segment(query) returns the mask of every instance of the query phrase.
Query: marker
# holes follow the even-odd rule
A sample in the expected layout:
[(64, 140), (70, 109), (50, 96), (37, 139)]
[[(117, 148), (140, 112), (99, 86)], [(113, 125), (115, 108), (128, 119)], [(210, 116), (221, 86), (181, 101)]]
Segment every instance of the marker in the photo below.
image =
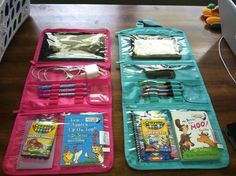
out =
[(62, 93), (68, 93), (72, 92), (81, 91), (86, 92), (87, 90), (87, 88), (67, 88), (69, 89), (66, 88), (64, 89), (58, 89), (60, 90), (56, 89), (43, 89), (43, 90), (41, 89), (40, 88), (39, 93), (59, 93), (57, 92)]
[(148, 80), (143, 80), (145, 81), (142, 81), (138, 83), (140, 87), (145, 86), (151, 86), (155, 85), (164, 86), (180, 85), (180, 82), (176, 81), (167, 82), (163, 81)]
[(172, 91), (177, 92), (181, 92), (184, 90), (180, 89), (159, 89), (151, 88), (149, 89), (145, 89), (144, 92), (174, 92)]
[(163, 93), (171, 93), (174, 91), (171, 89), (159, 89), (161, 90), (157, 89), (147, 89), (143, 92), (146, 93), (150, 92), (148, 93), (152, 92)]
[(182, 95), (182, 93), (178, 93), (177, 91), (177, 93), (169, 92), (160, 93), (156, 92), (146, 92), (142, 94), (140, 94), (140, 97), (148, 97), (153, 96), (168, 97), (178, 96)]
[(159, 85), (161, 86), (157, 85), (146, 85), (141, 87), (143, 90), (155, 88), (153, 89), (182, 89), (183, 91), (183, 86), (181, 85)]
[[(85, 87), (88, 85), (85, 83), (80, 84), (82, 85), (78, 84), (80, 85), (76, 84), (72, 84), (74, 83), (70, 84), (61, 84), (60, 83), (59, 88), (63, 89), (66, 88), (72, 88), (81, 87)], [(48, 90), (53, 88), (53, 86), (51, 85), (40, 85), (42, 86), (38, 86), (38, 90)]]
[[(58, 96), (61, 97), (71, 97), (79, 95), (80, 96), (85, 96), (88, 94), (86, 92), (80, 93), (70, 92), (72, 93), (59, 93)], [(48, 98), (54, 94), (46, 93), (42, 93), (44, 94), (39, 94), (39, 98)]]

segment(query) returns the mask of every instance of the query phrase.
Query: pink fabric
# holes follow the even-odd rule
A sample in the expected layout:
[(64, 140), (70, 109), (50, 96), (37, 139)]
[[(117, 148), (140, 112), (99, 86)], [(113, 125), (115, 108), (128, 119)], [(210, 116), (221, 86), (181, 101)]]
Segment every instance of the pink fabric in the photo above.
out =
[[(110, 63), (111, 59), (110, 50), (110, 34), (108, 30), (104, 29), (92, 30), (70, 29), (47, 29), (42, 32), (38, 44), (34, 57), (34, 61), (29, 71), (23, 92), (18, 114), (15, 122), (4, 159), (3, 166), (5, 173), (12, 175), (16, 175), (61, 174), (92, 173), (99, 173), (108, 171), (112, 168), (114, 157), (114, 147), (112, 125), (112, 86), (110, 73), (106, 76), (96, 79), (86, 80), (88, 79), (66, 81), (42, 82), (35, 80), (32, 76), (32, 71), (35, 67), (50, 66), (68, 65), (72, 66), (77, 65), (86, 65), (92, 63), (80, 62), (45, 62), (41, 63), (37, 62), (39, 55), (43, 38), (45, 32), (70, 32), (74, 31), (90, 33), (105, 33), (107, 36), (107, 58), (106, 62), (101, 63), (97, 62), (94, 62), (109, 71), (110, 69)], [(42, 114), (61, 113), (63, 112), (79, 113), (82, 112), (100, 112), (104, 114), (104, 131), (108, 131), (110, 135), (110, 145), (104, 147), (109, 147), (111, 152), (105, 153), (105, 159), (103, 164), (99, 165), (64, 167), (60, 166), (61, 152), (61, 148), (63, 133), (63, 125), (59, 125), (57, 133), (56, 146), (53, 164), (53, 169), (27, 170), (16, 170), (16, 166), (22, 143), (26, 121), (34, 119), (36, 114)], [(58, 92), (59, 85), (65, 83), (63, 84), (74, 83), (76, 84), (87, 83), (87, 92), (95, 96), (99, 95), (99, 90), (94, 90), (94, 87), (102, 87), (102, 97), (107, 97), (105, 102), (98, 98), (94, 102), (87, 96), (81, 97), (83, 96), (78, 95), (79, 89), (76, 89), (76, 96), (70, 98), (60, 97), (55, 95), (44, 99), (38, 97), (38, 91), (37, 86), (44, 84), (53, 84), (53, 92)], [(58, 122), (63, 123), (62, 116), (58, 117)]]

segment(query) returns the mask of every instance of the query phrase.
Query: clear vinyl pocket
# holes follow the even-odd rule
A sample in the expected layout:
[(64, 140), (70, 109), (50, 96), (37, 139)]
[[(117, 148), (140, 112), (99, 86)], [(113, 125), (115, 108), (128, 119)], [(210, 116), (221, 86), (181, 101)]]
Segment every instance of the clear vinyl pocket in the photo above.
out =
[(152, 27), (143, 29), (137, 28), (133, 30), (129, 30), (119, 33), (120, 37), (119, 36), (120, 56), (121, 60), (126, 62), (133, 61), (145, 60), (147, 62), (152, 62), (156, 60), (180, 60), (184, 61), (185, 60), (189, 60), (193, 57), (189, 49), (188, 43), (183, 32), (176, 30), (169, 30), (161, 28), (150, 28)]
[(198, 79), (194, 81), (178, 81), (162, 80), (158, 81), (154, 80), (144, 80), (128, 81), (124, 81), (122, 87), (123, 85), (123, 102), (127, 105), (141, 104), (160, 103), (181, 103), (181, 102), (201, 104), (202, 103), (209, 103), (209, 100), (205, 93), (202, 85), (200, 81)]
[(174, 62), (166, 62), (164, 63), (160, 62), (156, 62), (152, 64), (148, 64), (145, 62), (139, 62), (135, 64), (123, 64), (121, 65), (124, 78), (124, 79), (128, 81), (136, 79), (137, 77), (141, 79), (145, 79), (164, 80), (166, 79), (171, 80), (195, 80), (199, 77), (196, 69), (194, 63), (190, 62), (180, 62), (182, 63)]
[(103, 67), (99, 65), (95, 64), (75, 64), (71, 65), (64, 62), (59, 63), (61, 64), (41, 64), (33, 65), (30, 70), (29, 73), (28, 77), (28, 81), (33, 82), (49, 82), (47, 83), (58, 81), (77, 81), (95, 79), (106, 79), (110, 77), (110, 73)]
[(95, 80), (71, 81), (37, 82), (29, 82), (25, 87), (24, 92), (22, 97), (22, 101), (20, 109), (23, 110), (47, 108), (60, 107), (67, 107), (76, 105), (80, 104), (81, 105), (104, 105), (111, 104), (111, 82), (106, 79), (101, 79), (99, 80), (97, 79)]
[(71, 173), (98, 172), (105, 171), (111, 168), (113, 160), (112, 148), (113, 144), (112, 133), (111, 116), (111, 112), (90, 110), (89, 111), (68, 111), (61, 113), (55, 113), (19, 115), (16, 120), (14, 128), (9, 144), (7, 152), (5, 157), (4, 168), (7, 173), (14, 174), (35, 174), (36, 172), (42, 174)]
[[(168, 166), (169, 169), (185, 168), (206, 168), (210, 165), (217, 168), (220, 165), (226, 162), (223, 158), (227, 157), (224, 151), (227, 149), (218, 123), (214, 121), (214, 114), (208, 109), (197, 106), (187, 106), (187, 109), (181, 109), (186, 107), (179, 105), (180, 109), (172, 109), (173, 106), (167, 109), (165, 108), (156, 106), (148, 107), (125, 108), (124, 114), (125, 146), (125, 153), (127, 162), (132, 168), (144, 170), (155, 169), (164, 169)], [(188, 141), (189, 146), (182, 145), (184, 139)], [(187, 136), (184, 138), (185, 128), (188, 128)], [(184, 150), (181, 146), (187, 147)], [(177, 120), (181, 118), (181, 122)]]
[(109, 31), (104, 29), (93, 30), (89, 30), (71, 29), (72, 30), (64, 29), (47, 29), (42, 32), (35, 58), (40, 62), (64, 61), (68, 61), (73, 62), (73, 61), (100, 62), (107, 62), (110, 56), (109, 50), (110, 40)]

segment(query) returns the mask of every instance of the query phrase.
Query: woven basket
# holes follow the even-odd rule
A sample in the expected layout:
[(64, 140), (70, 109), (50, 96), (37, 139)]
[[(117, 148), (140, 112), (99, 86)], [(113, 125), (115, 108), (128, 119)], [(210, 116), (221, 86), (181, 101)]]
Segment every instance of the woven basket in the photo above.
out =
[(29, 15), (30, 9), (30, 0), (0, 0), (0, 62), (6, 49), (14, 35), (18, 29), (24, 21)]

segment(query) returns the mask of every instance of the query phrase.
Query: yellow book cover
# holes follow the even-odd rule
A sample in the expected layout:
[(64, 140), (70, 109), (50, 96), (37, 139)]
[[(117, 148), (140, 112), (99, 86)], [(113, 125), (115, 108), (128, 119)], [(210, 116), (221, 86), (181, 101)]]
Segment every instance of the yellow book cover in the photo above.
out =
[(50, 121), (33, 121), (31, 125), (25, 140), (21, 154), (24, 157), (41, 158), (48, 159), (50, 156), (50, 152), (51, 154), (52, 147), (55, 137), (57, 129), (57, 123)]
[(168, 127), (166, 119), (162, 118), (158, 118), (160, 119), (142, 119), (141, 122), (141, 128), (145, 146), (145, 151), (148, 152), (171, 152)]

